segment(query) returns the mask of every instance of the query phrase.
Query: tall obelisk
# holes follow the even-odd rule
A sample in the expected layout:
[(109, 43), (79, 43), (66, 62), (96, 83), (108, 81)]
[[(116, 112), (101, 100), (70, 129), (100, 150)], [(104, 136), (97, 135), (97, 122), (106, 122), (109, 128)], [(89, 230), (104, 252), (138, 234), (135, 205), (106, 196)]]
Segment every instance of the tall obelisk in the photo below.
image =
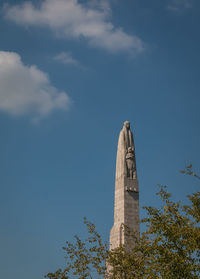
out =
[(110, 250), (120, 246), (122, 244), (129, 245), (130, 238), (124, 231), (124, 225), (134, 231), (139, 235), (140, 228), (139, 221), (139, 191), (138, 184), (136, 167), (135, 150), (133, 135), (130, 128), (130, 123), (127, 121), (125, 121), (122, 129), (119, 136), (117, 152), (116, 168), (115, 187), (115, 194), (114, 217), (114, 224), (111, 230), (110, 235)]

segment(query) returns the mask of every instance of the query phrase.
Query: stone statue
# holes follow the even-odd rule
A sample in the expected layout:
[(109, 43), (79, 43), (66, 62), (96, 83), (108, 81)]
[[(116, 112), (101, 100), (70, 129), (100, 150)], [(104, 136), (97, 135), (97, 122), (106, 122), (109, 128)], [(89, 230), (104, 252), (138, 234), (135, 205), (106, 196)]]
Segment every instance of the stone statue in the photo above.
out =
[(130, 129), (130, 122), (126, 121), (125, 121), (122, 129), (119, 136), (117, 153), (116, 172), (116, 179), (120, 178), (122, 176), (128, 177), (130, 179), (136, 179), (136, 170), (135, 155), (135, 151), (133, 139), (133, 135)]
[(136, 179), (136, 173), (135, 158), (134, 151), (132, 147), (128, 147), (128, 150), (126, 156), (126, 161), (127, 173), (127, 177), (131, 179)]

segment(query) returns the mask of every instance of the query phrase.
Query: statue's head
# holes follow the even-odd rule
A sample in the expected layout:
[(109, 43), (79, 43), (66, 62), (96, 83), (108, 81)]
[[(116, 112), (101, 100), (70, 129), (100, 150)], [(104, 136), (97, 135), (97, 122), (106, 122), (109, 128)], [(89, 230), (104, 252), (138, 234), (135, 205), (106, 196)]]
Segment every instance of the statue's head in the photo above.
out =
[(133, 153), (133, 148), (132, 147), (128, 147), (128, 153)]
[(129, 121), (125, 121), (124, 123), (124, 127), (127, 127), (125, 128), (130, 129), (130, 122)]

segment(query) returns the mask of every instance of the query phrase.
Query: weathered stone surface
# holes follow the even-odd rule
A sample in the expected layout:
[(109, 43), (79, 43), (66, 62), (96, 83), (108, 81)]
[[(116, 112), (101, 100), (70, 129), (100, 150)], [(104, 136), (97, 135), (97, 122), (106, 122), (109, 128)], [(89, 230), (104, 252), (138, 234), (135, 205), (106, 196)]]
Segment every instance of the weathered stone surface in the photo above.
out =
[(138, 235), (139, 233), (139, 192), (137, 176), (136, 168), (135, 151), (133, 135), (130, 129), (130, 122), (126, 121), (121, 131), (119, 136), (117, 154), (116, 167), (115, 190), (114, 220), (114, 224), (111, 230), (110, 235), (110, 249), (113, 249), (117, 247), (121, 244), (127, 244), (129, 241), (129, 239), (124, 232), (123, 228), (123, 224), (131, 229), (135, 230)]

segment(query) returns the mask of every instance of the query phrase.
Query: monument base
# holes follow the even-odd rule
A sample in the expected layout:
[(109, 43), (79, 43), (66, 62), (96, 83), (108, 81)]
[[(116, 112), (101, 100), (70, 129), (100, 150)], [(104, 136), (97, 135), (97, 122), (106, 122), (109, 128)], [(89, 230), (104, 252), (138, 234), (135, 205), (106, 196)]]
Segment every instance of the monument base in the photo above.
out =
[(110, 232), (110, 249), (114, 249), (122, 244), (126, 244), (130, 242), (130, 235), (127, 231), (129, 230), (135, 233), (136, 236), (139, 236), (139, 194), (138, 183), (137, 179), (130, 179), (126, 177), (122, 177), (116, 180), (115, 191), (115, 195), (114, 224)]

